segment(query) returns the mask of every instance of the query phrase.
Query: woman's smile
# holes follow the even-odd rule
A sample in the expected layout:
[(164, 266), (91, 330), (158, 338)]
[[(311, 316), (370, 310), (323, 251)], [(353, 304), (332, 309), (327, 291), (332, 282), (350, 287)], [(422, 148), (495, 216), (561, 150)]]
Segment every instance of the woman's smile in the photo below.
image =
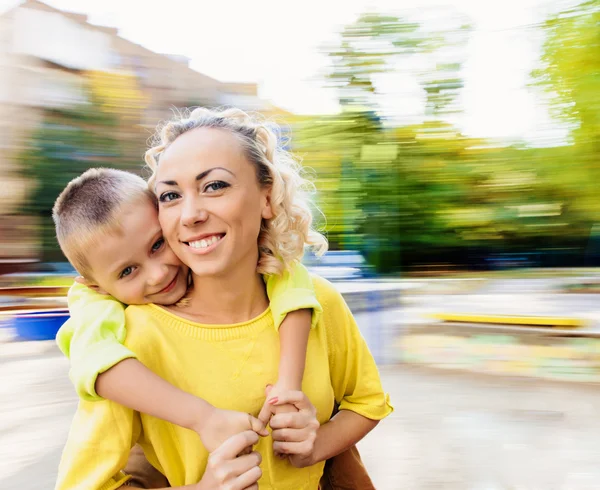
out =
[(203, 237), (183, 242), (185, 244), (191, 249), (193, 253), (201, 255), (207, 254), (214, 250), (221, 242), (225, 236), (225, 232), (220, 234), (203, 235)]

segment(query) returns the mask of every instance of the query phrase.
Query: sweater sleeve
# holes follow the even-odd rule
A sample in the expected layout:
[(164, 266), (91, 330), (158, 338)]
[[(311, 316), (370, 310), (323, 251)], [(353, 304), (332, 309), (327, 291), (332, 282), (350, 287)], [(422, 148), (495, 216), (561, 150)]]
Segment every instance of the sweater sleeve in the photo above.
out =
[(113, 490), (122, 487), (130, 478), (124, 471), (130, 451), (141, 433), (141, 423), (138, 413), (108, 400), (92, 403), (81, 400), (73, 420), (67, 442), (62, 454), (55, 490)]
[(383, 389), (377, 366), (349, 308), (340, 293), (329, 283), (325, 279), (315, 278), (319, 285), (319, 290), (324, 290), (324, 294), (319, 295), (324, 307), (324, 324), (327, 330), (327, 340), (329, 347), (329, 360), (332, 382), (335, 398), (340, 410), (350, 410), (372, 420), (380, 420), (388, 416), (393, 410), (388, 394)]
[(316, 297), (314, 286), (309, 273), (305, 266), (299, 262), (295, 262), (290, 269), (285, 271), (280, 275), (268, 275), (264, 276), (267, 288), (267, 292), (270, 302), (270, 306), (274, 321), (275, 328), (278, 329), (288, 313), (302, 309), (312, 309), (311, 329), (315, 326), (319, 320), (323, 311), (321, 305)]
[(137, 356), (123, 345), (126, 335), (124, 305), (110, 296), (100, 294), (81, 284), (76, 283), (69, 289), (68, 298), (70, 317), (57, 333), (57, 343), (62, 352), (70, 359), (71, 365), (69, 375), (78, 395), (83, 399), (89, 401), (97, 401), (103, 399), (95, 392), (95, 385), (98, 375), (106, 371), (124, 359)]

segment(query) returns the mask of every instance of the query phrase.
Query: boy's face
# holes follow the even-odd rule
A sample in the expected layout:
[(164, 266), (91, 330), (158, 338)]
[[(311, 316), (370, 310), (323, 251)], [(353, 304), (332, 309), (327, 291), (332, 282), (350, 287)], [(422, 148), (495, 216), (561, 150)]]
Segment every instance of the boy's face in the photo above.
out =
[(93, 280), (84, 280), (87, 285), (96, 286), (99, 291), (110, 295), (127, 305), (153, 303), (167, 305), (176, 303), (183, 297), (187, 289), (188, 268), (181, 263), (164, 240), (158, 219), (157, 210), (149, 198), (130, 205), (121, 218), (121, 231), (107, 235), (88, 254), (88, 260), (93, 276)]

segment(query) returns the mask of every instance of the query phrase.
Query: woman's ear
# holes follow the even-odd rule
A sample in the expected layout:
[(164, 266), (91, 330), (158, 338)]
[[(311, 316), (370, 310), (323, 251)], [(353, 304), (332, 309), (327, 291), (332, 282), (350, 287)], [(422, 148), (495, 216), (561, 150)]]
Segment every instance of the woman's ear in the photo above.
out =
[(77, 276), (74, 281), (85, 286), (100, 294), (106, 295), (110, 294), (93, 282), (82, 276)]
[(264, 197), (265, 199), (262, 210), (261, 215), (263, 219), (272, 219), (274, 215), (271, 204), (271, 188), (270, 188), (268, 189), (267, 189)]

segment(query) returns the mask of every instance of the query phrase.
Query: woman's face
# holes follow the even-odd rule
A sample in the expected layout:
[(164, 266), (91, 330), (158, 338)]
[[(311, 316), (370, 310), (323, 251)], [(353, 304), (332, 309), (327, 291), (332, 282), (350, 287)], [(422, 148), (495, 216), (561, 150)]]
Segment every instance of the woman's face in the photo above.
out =
[(234, 271), (256, 271), (258, 256), (258, 238), (262, 220), (272, 218), (269, 189), (262, 189), (257, 180), (254, 165), (248, 161), (238, 139), (227, 130), (206, 128), (199, 128), (187, 132), (177, 138), (161, 156), (157, 172), (155, 191), (159, 201), (159, 219), (164, 235), (175, 254), (199, 276), (222, 276)]

